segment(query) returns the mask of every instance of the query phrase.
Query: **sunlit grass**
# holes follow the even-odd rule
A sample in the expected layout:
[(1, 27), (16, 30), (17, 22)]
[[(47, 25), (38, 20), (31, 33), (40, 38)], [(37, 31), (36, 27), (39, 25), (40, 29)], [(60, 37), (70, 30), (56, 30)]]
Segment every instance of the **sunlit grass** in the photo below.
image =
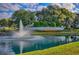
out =
[(35, 31), (31, 34), (36, 35), (76, 35), (74, 34), (79, 35), (79, 29), (73, 29), (69, 30), (65, 29), (66, 30), (58, 31)]
[(22, 54), (25, 55), (79, 55), (79, 42), (74, 42), (72, 43), (66, 44), (55, 47), (52, 47), (47, 49), (34, 51), (25, 53)]

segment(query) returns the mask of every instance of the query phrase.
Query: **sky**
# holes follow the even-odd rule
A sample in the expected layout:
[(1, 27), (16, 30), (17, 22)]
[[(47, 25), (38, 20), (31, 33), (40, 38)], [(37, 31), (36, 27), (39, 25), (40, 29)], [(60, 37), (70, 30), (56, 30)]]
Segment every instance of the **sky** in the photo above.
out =
[(62, 8), (65, 8), (72, 12), (79, 13), (79, 3), (0, 3), (0, 19), (4, 18), (8, 18), (11, 17), (12, 14), (16, 11), (22, 9), (33, 11), (40, 11), (44, 8), (48, 8), (46, 7), (51, 4), (53, 7), (53, 5), (57, 5)]

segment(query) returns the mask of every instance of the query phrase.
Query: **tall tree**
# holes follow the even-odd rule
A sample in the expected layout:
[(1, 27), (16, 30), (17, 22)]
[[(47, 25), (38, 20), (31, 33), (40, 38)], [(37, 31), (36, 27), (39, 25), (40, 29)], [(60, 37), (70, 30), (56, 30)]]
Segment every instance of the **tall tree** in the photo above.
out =
[(68, 10), (64, 8), (61, 8), (62, 14), (64, 15), (60, 15), (60, 18), (63, 22), (66, 28), (71, 28), (71, 27), (76, 16), (76, 14), (71, 12)]
[(16, 26), (19, 26), (19, 22), (21, 19), (24, 25), (25, 26), (29, 24), (31, 24), (34, 19), (35, 14), (33, 12), (27, 11), (22, 9), (22, 10), (15, 11), (12, 16), (12, 18), (16, 21), (14, 22), (18, 25)]

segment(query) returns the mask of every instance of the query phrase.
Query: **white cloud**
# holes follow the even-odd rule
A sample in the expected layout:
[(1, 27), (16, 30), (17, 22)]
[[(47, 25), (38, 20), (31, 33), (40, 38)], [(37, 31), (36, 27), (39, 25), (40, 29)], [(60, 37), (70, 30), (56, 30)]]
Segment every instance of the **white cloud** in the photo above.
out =
[(43, 5), (37, 7), (37, 11), (40, 11), (44, 8), (48, 8), (45, 6), (41, 6)]
[(76, 9), (72, 12), (79, 13), (79, 8), (74, 8)]
[(11, 10), (15, 11), (20, 9), (18, 4), (13, 5), (11, 4), (7, 4), (10, 6), (8, 8)]
[(60, 6), (69, 10), (73, 10), (75, 7), (75, 5), (71, 3), (65, 3), (67, 4), (62, 4), (62, 6)]
[(4, 18), (8, 18), (11, 17), (12, 13), (9, 14), (4, 12), (5, 13), (0, 13), (0, 19)]
[(7, 11), (12, 10), (10, 11), (15, 11), (20, 9), (18, 4), (13, 5), (8, 3), (4, 3), (0, 4), (0, 10), (3, 11)]
[[(39, 5), (39, 3), (23, 3), (23, 5), (22, 4), (17, 4), (17, 3), (16, 4), (11, 4), (11, 3), (2, 3), (2, 4), (0, 4), (0, 11), (16, 11), (16, 10), (19, 10), (21, 8), (25, 6), (27, 6), (23, 9), (28, 10), (28, 9), (32, 11), (33, 10), (34, 12), (35, 10), (42, 10), (42, 8), (45, 8), (46, 6)], [(23, 5), (25, 5), (23, 6)]]
[(39, 3), (27, 3), (27, 6), (30, 8), (36, 7), (38, 4)]
[[(3, 11), (0, 13), (0, 18), (8, 18), (11, 17), (12, 14), (12, 12), (9, 12), (9, 11), (16, 11), (16, 10), (19, 10), (21, 8), (25, 6), (26, 6), (26, 8), (24, 8), (25, 10), (36, 11), (36, 10), (42, 10), (42, 8), (45, 8), (45, 6), (40, 5), (38, 3), (24, 3), (23, 5), (22, 4), (17, 4), (16, 2), (15, 4), (11, 4), (11, 3), (2, 3), (2, 4), (0, 4), (0, 11)], [(23, 5), (25, 5), (23, 6)], [(7, 11), (8, 11), (8, 12)], [(8, 12), (9, 12), (9, 13)]]
[(72, 3), (55, 3), (50, 5), (58, 5), (59, 7), (68, 9), (70, 11), (75, 11), (73, 9), (77, 6)]
[(25, 4), (22, 4), (28, 7), (23, 9), (33, 11), (39, 11), (43, 9), (44, 8), (46, 8), (46, 6), (39, 5), (39, 3), (29, 3)]
[[(11, 17), (12, 12), (8, 13), (6, 12), (9, 11), (14, 11), (19, 10), (19, 9), (24, 7), (25, 10), (36, 11), (36, 10), (39, 11), (43, 9), (43, 8), (47, 8), (45, 7), (47, 6), (39, 5), (39, 3), (23, 3), (19, 4), (17, 3), (13, 4), (9, 3), (3, 3), (1, 4), (0, 2), (0, 11), (2, 11), (3, 11), (3, 13), (1, 12), (0, 14), (0, 18), (6, 18)], [(68, 9), (70, 11), (79, 13), (79, 8), (76, 8), (76, 5), (78, 5), (79, 5), (79, 4), (78, 4), (74, 5), (76, 4), (71, 3), (53, 3), (50, 5), (58, 5), (60, 7)], [(75, 11), (74, 9), (75, 7)]]

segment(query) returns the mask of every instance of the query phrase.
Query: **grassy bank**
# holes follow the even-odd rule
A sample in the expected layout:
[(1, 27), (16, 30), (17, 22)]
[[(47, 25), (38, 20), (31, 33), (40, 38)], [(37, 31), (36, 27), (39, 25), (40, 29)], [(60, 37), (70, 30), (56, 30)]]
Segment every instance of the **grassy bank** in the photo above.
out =
[(65, 35), (79, 35), (79, 29), (70, 29), (72, 30), (68, 30), (56, 31), (36, 31), (32, 32), (32, 35), (52, 35), (56, 36), (56, 35), (60, 36)]
[(72, 43), (66, 44), (55, 47), (52, 47), (47, 49), (34, 51), (25, 53), (22, 54), (25, 55), (79, 55), (79, 42), (74, 42)]

